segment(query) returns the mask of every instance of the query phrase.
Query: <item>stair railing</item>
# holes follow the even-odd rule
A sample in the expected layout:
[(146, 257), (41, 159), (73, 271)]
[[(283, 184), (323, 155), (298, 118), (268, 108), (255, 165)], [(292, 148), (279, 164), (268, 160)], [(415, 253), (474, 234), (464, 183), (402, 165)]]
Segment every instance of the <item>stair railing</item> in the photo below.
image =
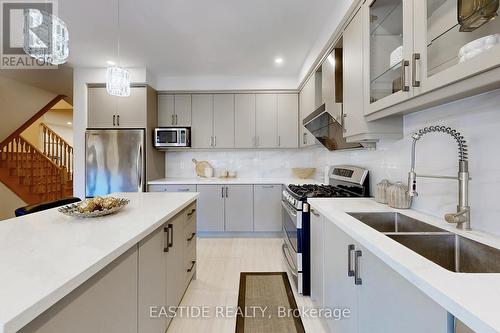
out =
[(55, 164), (65, 170), (67, 174), (68, 180), (73, 181), (73, 147), (59, 135), (50, 128), (44, 123), (40, 124), (43, 139), (43, 154), (48, 158)]

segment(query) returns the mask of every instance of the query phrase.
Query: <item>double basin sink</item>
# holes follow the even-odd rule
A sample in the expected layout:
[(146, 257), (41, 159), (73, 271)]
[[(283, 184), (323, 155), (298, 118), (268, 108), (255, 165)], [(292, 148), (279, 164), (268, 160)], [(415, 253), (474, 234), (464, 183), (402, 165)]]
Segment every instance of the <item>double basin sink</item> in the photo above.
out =
[(369, 212), (365, 213), (347, 213), (351, 216), (372, 228), (382, 233), (420, 255), (446, 269), (453, 272), (468, 273), (500, 273), (500, 250), (447, 231), (418, 220), (396, 212)]

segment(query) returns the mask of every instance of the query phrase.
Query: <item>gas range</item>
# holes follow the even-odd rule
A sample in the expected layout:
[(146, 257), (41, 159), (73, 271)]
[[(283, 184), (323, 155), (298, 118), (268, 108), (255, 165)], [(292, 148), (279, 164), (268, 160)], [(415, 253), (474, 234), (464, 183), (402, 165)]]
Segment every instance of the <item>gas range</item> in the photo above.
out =
[(291, 184), (284, 188), (282, 194), (283, 240), (282, 249), (283, 255), (296, 286), (298, 293), (305, 295), (309, 295), (310, 291), (310, 216), (309, 205), (307, 202), (308, 198), (355, 197), (365, 197), (369, 195), (369, 183), (368, 170), (353, 166), (333, 166), (329, 168), (328, 185), (313, 184), (297, 185)]
[(304, 204), (308, 198), (320, 198), (343, 197), (363, 197), (368, 196), (369, 192), (368, 170), (352, 166), (335, 166), (330, 168), (329, 175), (329, 185), (315, 184), (305, 184), (301, 185), (289, 184), (283, 191), (282, 199), (287, 202), (293, 207), (298, 210), (302, 210)]

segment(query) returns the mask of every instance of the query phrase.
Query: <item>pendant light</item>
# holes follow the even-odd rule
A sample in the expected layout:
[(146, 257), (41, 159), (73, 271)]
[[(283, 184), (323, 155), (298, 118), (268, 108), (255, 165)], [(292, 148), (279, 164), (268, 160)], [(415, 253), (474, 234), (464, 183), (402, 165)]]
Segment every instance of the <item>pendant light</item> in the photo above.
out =
[(107, 93), (114, 96), (125, 97), (130, 96), (130, 75), (129, 71), (124, 68), (119, 66), (120, 58), (120, 0), (117, 0), (117, 10), (118, 32), (117, 50), (118, 60), (118, 66), (111, 66), (107, 68), (106, 79), (106, 85)]
[(40, 9), (29, 8), (24, 10), (23, 49), (26, 54), (36, 59), (53, 65), (57, 65), (65, 63), (69, 56), (69, 34), (65, 22), (58, 17)]

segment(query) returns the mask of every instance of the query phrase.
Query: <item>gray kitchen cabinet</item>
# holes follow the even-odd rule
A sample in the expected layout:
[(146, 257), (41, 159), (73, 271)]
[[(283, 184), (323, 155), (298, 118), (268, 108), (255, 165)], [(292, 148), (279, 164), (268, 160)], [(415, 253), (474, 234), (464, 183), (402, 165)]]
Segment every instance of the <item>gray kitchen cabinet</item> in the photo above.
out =
[(163, 251), (168, 245), (167, 233), (164, 229), (163, 225), (139, 243), (139, 257), (138, 266), (139, 270), (138, 281), (138, 332), (150, 333), (157, 332), (165, 332), (171, 319), (164, 316), (157, 318), (149, 318), (150, 306), (167, 306), (167, 285), (171, 282), (167, 280), (167, 263), (167, 254)]
[(255, 139), (256, 121), (255, 117), (256, 99), (256, 94), (235, 94), (235, 148), (255, 148)]
[(310, 236), (312, 241), (310, 243), (310, 271), (311, 277), (310, 281), (311, 293), (311, 300), (316, 308), (324, 308), (323, 286), (324, 276), (324, 256), (325, 252), (324, 231), (324, 219), (322, 215), (315, 210), (311, 208), (310, 231)]
[(168, 230), (168, 251), (166, 252), (167, 268), (166, 279), (167, 277), (167, 289), (166, 304), (169, 306), (177, 306), (180, 302), (184, 293), (184, 276), (184, 255), (183, 251), (185, 246), (184, 239), (184, 223), (186, 220), (186, 212), (184, 210), (166, 224), (165, 226)]
[(34, 332), (39, 333), (70, 332), (80, 333), (97, 332), (112, 332), (137, 333), (138, 307), (137, 289), (138, 283), (138, 254), (137, 245), (133, 247), (66, 296), (31, 322), (18, 331), (22, 333)]
[(256, 148), (273, 148), (277, 147), (277, 122), (278, 118), (277, 113), (277, 94), (257, 94), (256, 97), (256, 137)]
[(191, 94), (158, 94), (158, 127), (187, 127), (191, 126)]
[(254, 218), (254, 232), (282, 232), (282, 216), (281, 199), (282, 185), (270, 184), (261, 185), (255, 183), (254, 188), (253, 212)]
[(213, 148), (235, 148), (235, 110), (234, 94), (215, 94), (213, 97)]
[[(327, 308), (341, 308), (350, 310), (350, 317), (340, 320), (326, 319), (331, 332), (339, 332), (354, 333), (358, 331), (358, 318), (356, 288), (352, 276), (349, 276), (349, 266), (348, 259), (354, 255), (354, 251), (357, 244), (354, 240), (329, 221), (325, 220), (324, 227), (324, 244), (324, 306)], [(351, 259), (351, 268), (353, 263)]]
[(118, 127), (127, 128), (145, 128), (147, 124), (147, 86), (141, 86), (131, 87), (131, 94), (127, 97), (120, 97), (112, 96), (108, 94), (105, 87), (100, 86), (89, 86), (87, 91), (88, 93), (88, 101), (87, 124), (88, 128), (114, 128)]
[(173, 185), (149, 185), (148, 187), (148, 191), (151, 192), (196, 192), (196, 185), (192, 184), (181, 185), (175, 184), (171, 184)]
[(380, 139), (401, 139), (403, 128), (402, 118), (395, 117), (374, 122), (369, 122), (366, 120), (364, 110), (367, 106), (363, 98), (364, 94), (363, 91), (366, 77), (363, 71), (364, 54), (368, 50), (364, 50), (363, 41), (363, 22), (362, 9), (360, 9), (349, 24), (345, 29), (343, 35), (343, 95), (344, 137), (349, 141), (376, 141)]
[(175, 126), (180, 127), (187, 127), (191, 126), (191, 122), (192, 102), (190, 94), (175, 94), (174, 97), (175, 121)]
[(191, 136), (192, 148), (212, 148), (214, 143), (213, 140), (213, 95), (209, 94), (197, 94), (192, 96), (192, 113)]
[(350, 317), (340, 320), (327, 320), (328, 326), (332, 332), (357, 332), (361, 333), (384, 332), (408, 332), (412, 333), (427, 332), (448, 332), (447, 311), (441, 307), (411, 283), (391, 268), (380, 259), (345, 233), (332, 222), (325, 220), (324, 227), (324, 276), (323, 280), (324, 290), (324, 307), (350, 309)]
[(254, 231), (253, 219), (253, 185), (227, 185), (225, 188), (225, 231), (234, 232), (250, 232)]
[(316, 140), (312, 134), (303, 126), (303, 120), (318, 107), (319, 107), (322, 101), (316, 92), (317, 82), (322, 79), (315, 72), (308, 80), (303, 87), (299, 94), (299, 139), (300, 147), (307, 147), (316, 144)]
[(278, 148), (298, 148), (298, 94), (278, 94), (277, 97), (278, 129)]
[(433, 332), (447, 332), (447, 311), (432, 300), (399, 274), (362, 246), (358, 245), (356, 249), (362, 252), (359, 265), (362, 284), (357, 286), (358, 312), (358, 327), (360, 333), (387, 332), (406, 332), (410, 333)]
[(198, 222), (198, 231), (205, 232), (220, 232), (224, 231), (224, 187), (221, 185), (197, 185), (197, 190), (200, 194), (198, 201), (198, 216), (197, 214)]
[(158, 127), (167, 127), (174, 126), (175, 122), (175, 115), (174, 98), (174, 94), (163, 95), (165, 94), (158, 94)]

